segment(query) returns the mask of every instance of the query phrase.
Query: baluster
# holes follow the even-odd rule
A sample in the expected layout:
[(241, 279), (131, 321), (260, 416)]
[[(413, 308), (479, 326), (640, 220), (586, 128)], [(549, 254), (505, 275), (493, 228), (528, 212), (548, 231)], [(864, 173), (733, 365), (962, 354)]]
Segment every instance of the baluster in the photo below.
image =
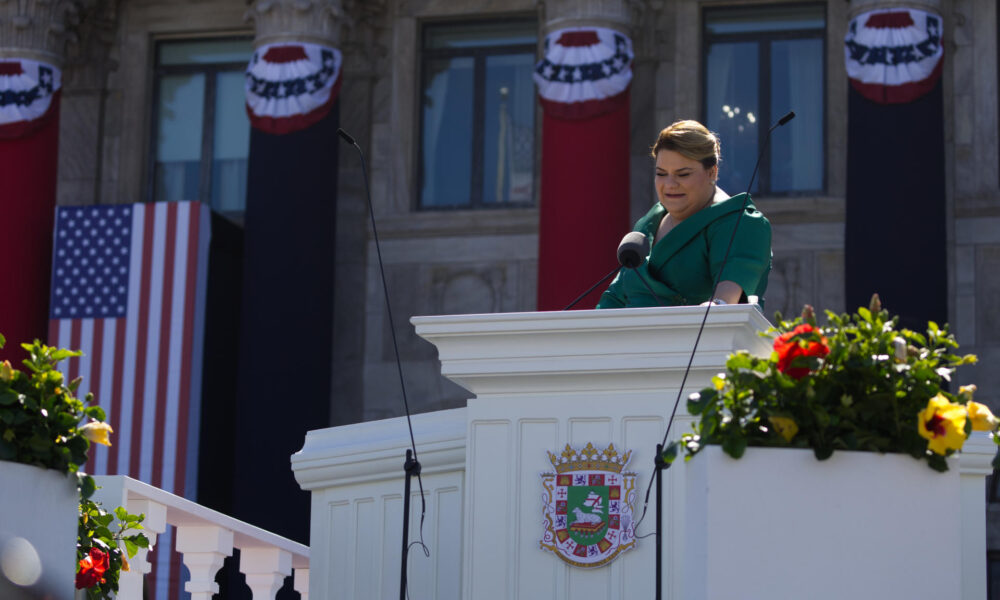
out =
[(241, 548), (239, 570), (246, 575), (246, 582), (252, 591), (254, 600), (273, 600), (281, 587), (285, 577), (291, 574), (291, 553), (274, 547)]
[(183, 556), (182, 560), (190, 573), (190, 579), (185, 586), (185, 590), (191, 593), (191, 600), (211, 600), (213, 594), (218, 593), (219, 588), (215, 581), (216, 574), (223, 564), (225, 558), (233, 553), (233, 531), (217, 526), (178, 526), (176, 548)]
[(300, 593), (301, 600), (308, 600), (309, 594), (309, 568), (295, 568), (294, 575), (293, 588)]
[[(157, 536), (166, 530), (166, 507), (155, 502), (145, 499), (129, 499), (126, 504), (126, 510), (132, 514), (144, 514), (141, 531), (149, 541), (149, 549), (139, 548), (135, 556), (129, 560), (130, 570), (122, 572), (119, 581), (119, 590), (117, 597), (122, 600), (141, 600), (143, 596), (143, 577), (151, 571), (152, 565), (147, 561), (148, 554), (155, 546)], [(104, 507), (108, 510), (113, 510), (113, 507)], [(130, 530), (126, 533), (135, 533), (135, 530)]]

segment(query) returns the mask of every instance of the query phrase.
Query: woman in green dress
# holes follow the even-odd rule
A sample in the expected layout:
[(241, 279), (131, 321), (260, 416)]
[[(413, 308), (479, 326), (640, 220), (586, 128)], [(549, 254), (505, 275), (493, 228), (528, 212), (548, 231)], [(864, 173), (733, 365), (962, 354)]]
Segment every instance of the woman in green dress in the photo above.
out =
[[(616, 308), (688, 305), (705, 303), (728, 304), (747, 301), (747, 296), (756, 296), (762, 307), (771, 263), (771, 231), (769, 222), (755, 207), (746, 193), (730, 197), (716, 185), (719, 170), (720, 144), (717, 136), (695, 120), (677, 121), (660, 132), (652, 151), (655, 162), (654, 185), (658, 201), (636, 224), (634, 230), (644, 233), (650, 242), (650, 254), (636, 270), (623, 269), (601, 297), (598, 308)], [(655, 295), (651, 294), (638, 275), (645, 278)], [(738, 220), (739, 226), (734, 240), (732, 235)], [(719, 284), (713, 295), (713, 286), (718, 276)]]

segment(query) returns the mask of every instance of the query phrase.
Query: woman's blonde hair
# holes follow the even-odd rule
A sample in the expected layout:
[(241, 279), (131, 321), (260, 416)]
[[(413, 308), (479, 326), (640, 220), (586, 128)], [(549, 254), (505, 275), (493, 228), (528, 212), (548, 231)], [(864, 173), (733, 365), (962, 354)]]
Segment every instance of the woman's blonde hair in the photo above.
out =
[(718, 137), (699, 122), (692, 120), (683, 120), (675, 122), (660, 132), (651, 153), (654, 158), (660, 150), (667, 150), (674, 151), (689, 159), (698, 161), (707, 169), (718, 164), (720, 160), (720, 143)]

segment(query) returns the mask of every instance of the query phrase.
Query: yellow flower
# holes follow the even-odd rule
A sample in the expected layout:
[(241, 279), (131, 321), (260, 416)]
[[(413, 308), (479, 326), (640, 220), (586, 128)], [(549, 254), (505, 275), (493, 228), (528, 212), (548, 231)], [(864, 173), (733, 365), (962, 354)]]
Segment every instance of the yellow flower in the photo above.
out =
[(949, 402), (947, 398), (939, 393), (929, 401), (927, 408), (918, 415), (918, 431), (921, 436), (929, 440), (928, 448), (937, 454), (944, 455), (950, 450), (957, 450), (961, 448), (966, 437), (964, 429), (967, 416), (967, 412), (964, 406)]
[(970, 401), (978, 388), (975, 384), (968, 384), (970, 385), (960, 386), (959, 391), (959, 396), (967, 396)]
[(125, 572), (131, 571), (130, 570), (130, 566), (125, 555), (123, 554), (122, 553), (121, 560), (122, 558), (122, 563), (121, 570)]
[(12, 380), (14, 375), (14, 371), (9, 361), (4, 359), (3, 363), (0, 363), (0, 380), (8, 383)]
[(783, 436), (786, 442), (790, 442), (792, 438), (796, 435), (799, 429), (796, 423), (791, 417), (770, 416), (768, 419), (778, 433)]
[(111, 446), (109, 438), (109, 434), (114, 432), (108, 423), (92, 421), (78, 428), (78, 432), (92, 442), (101, 444), (107, 446)]
[(972, 423), (972, 429), (979, 431), (994, 431), (1000, 423), (1000, 419), (994, 416), (988, 407), (980, 403), (969, 401), (966, 406), (969, 418)]

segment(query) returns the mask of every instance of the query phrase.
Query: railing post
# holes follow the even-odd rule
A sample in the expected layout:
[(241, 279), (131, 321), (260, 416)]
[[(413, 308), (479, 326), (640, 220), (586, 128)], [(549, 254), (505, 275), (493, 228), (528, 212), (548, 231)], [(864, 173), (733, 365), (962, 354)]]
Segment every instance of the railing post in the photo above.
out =
[(292, 555), (288, 552), (274, 547), (241, 548), (239, 570), (246, 575), (246, 584), (251, 589), (254, 600), (273, 600), (283, 584), (284, 578), (291, 574)]
[(217, 526), (202, 526), (178, 526), (176, 548), (183, 556), (182, 560), (190, 573), (190, 579), (185, 586), (185, 590), (191, 593), (191, 600), (211, 600), (212, 595), (218, 593), (219, 588), (215, 581), (215, 575), (222, 566), (225, 558), (233, 553), (233, 531)]
[(301, 600), (308, 600), (309, 596), (309, 568), (296, 568), (294, 571), (294, 575), (293, 588), (300, 593)]
[[(142, 531), (149, 541), (149, 549), (140, 548), (133, 558), (129, 560), (130, 570), (122, 572), (119, 581), (119, 587), (118, 598), (124, 600), (143, 599), (143, 577), (151, 571), (151, 565), (147, 560), (148, 553), (155, 547), (157, 536), (165, 531), (167, 523), (166, 518), (167, 511), (165, 506), (146, 499), (133, 499), (126, 502), (126, 510), (134, 515), (143, 514)], [(129, 530), (129, 533), (136, 533), (137, 530)], [(112, 511), (115, 507), (104, 507)]]

